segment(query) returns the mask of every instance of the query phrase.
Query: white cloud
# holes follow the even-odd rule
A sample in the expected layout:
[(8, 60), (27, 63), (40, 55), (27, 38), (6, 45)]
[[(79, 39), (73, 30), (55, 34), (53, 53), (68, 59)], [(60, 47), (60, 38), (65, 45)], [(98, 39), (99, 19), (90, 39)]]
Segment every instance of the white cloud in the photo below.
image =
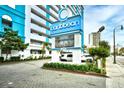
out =
[[(87, 46), (88, 42), (88, 37), (89, 33), (93, 32), (97, 32), (99, 28), (103, 25), (107, 28), (101, 33), (102, 39), (103, 40), (104, 40), (108, 41), (111, 45), (113, 44), (113, 40), (112, 36), (113, 36), (112, 32), (115, 26), (115, 25), (119, 24), (117, 25), (123, 24), (124, 26), (124, 16), (123, 9), (124, 11), (124, 6), (84, 6), (84, 34), (85, 40), (84, 42)], [(124, 40), (124, 31), (115, 32), (117, 33), (118, 41), (117, 39), (118, 44), (120, 41), (122, 45), (123, 44), (124, 46), (123, 38)]]

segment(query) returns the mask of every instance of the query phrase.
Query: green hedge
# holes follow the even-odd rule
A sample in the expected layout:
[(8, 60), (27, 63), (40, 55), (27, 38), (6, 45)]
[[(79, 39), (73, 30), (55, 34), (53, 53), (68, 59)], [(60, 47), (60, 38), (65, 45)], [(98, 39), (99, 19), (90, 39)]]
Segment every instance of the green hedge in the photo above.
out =
[(37, 59), (51, 59), (51, 56), (43, 57), (41, 56)]
[(0, 62), (3, 62), (4, 61), (4, 57), (0, 57)]
[(78, 72), (92, 72), (101, 73), (101, 70), (97, 68), (97, 67), (92, 64), (82, 65), (69, 64), (57, 63), (45, 63), (43, 66), (43, 68), (50, 68), (57, 69), (68, 70)]
[(11, 56), (10, 61), (20, 61), (20, 57), (18, 56), (14, 56), (16, 57), (12, 57)]
[(40, 56), (39, 58), (36, 57), (34, 58), (31, 56), (23, 60), (28, 61), (29, 61), (33, 60), (31, 61), (36, 60), (47, 59), (51, 59), (51, 56), (43, 57)]

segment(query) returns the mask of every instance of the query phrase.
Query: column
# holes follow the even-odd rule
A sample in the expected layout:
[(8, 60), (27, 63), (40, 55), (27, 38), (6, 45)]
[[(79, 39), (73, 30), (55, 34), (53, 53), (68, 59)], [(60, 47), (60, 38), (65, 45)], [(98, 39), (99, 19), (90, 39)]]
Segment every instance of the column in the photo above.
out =
[(60, 62), (60, 57), (59, 59), (60, 54), (59, 51), (55, 50), (52, 50), (52, 58), (51, 62)]
[(81, 62), (81, 49), (77, 49), (73, 50), (72, 54), (73, 52), (73, 55), (72, 62), (78, 64), (82, 63)]

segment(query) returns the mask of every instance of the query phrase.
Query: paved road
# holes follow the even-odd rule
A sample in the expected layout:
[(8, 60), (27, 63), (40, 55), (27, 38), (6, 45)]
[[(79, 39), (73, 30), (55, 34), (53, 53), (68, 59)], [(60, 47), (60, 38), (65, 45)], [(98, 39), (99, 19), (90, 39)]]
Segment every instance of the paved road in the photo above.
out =
[(8, 64), (0, 65), (0, 87), (3, 88), (83, 88), (81, 87), (90, 88), (97, 88), (102, 87), (102, 88), (106, 87), (106, 78), (101, 77), (91, 76), (85, 75), (75, 74), (64, 72), (54, 71), (41, 69), (42, 64), (49, 61), (50, 60), (38, 60), (40, 61), (24, 62), (20, 63)]

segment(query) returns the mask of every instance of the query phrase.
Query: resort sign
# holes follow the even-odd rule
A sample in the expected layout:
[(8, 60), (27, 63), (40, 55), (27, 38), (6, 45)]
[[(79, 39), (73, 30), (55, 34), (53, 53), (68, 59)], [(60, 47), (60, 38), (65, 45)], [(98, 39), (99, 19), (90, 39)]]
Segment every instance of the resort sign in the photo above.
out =
[(52, 24), (50, 28), (51, 36), (53, 36), (60, 35), (61, 33), (61, 35), (67, 33), (73, 33), (78, 30), (79, 31), (83, 30), (82, 29), (81, 20), (81, 16), (77, 15), (79, 16), (69, 17), (67, 20), (63, 21), (57, 21)]
[(83, 26), (82, 23), (83, 19), (82, 21), (82, 16), (79, 15), (75, 16), (69, 17), (69, 13), (67, 9), (65, 8), (64, 8), (60, 10), (58, 14), (59, 18), (59, 20), (55, 22), (50, 26), (50, 30), (51, 36), (56, 36), (65, 34), (69, 34), (74, 33), (78, 31), (78, 32), (82, 31)]
[(83, 16), (79, 15), (74, 16), (70, 17), (67, 16), (69, 15), (67, 9), (63, 8), (65, 9), (60, 10), (59, 13), (59, 20), (55, 22), (50, 26), (50, 30), (52, 45), (52, 62), (59, 62), (60, 60), (60, 55), (61, 53), (59, 51), (67, 52), (71, 53), (73, 55), (72, 60), (74, 62), (80, 63), (81, 61), (81, 55), (83, 43)]

